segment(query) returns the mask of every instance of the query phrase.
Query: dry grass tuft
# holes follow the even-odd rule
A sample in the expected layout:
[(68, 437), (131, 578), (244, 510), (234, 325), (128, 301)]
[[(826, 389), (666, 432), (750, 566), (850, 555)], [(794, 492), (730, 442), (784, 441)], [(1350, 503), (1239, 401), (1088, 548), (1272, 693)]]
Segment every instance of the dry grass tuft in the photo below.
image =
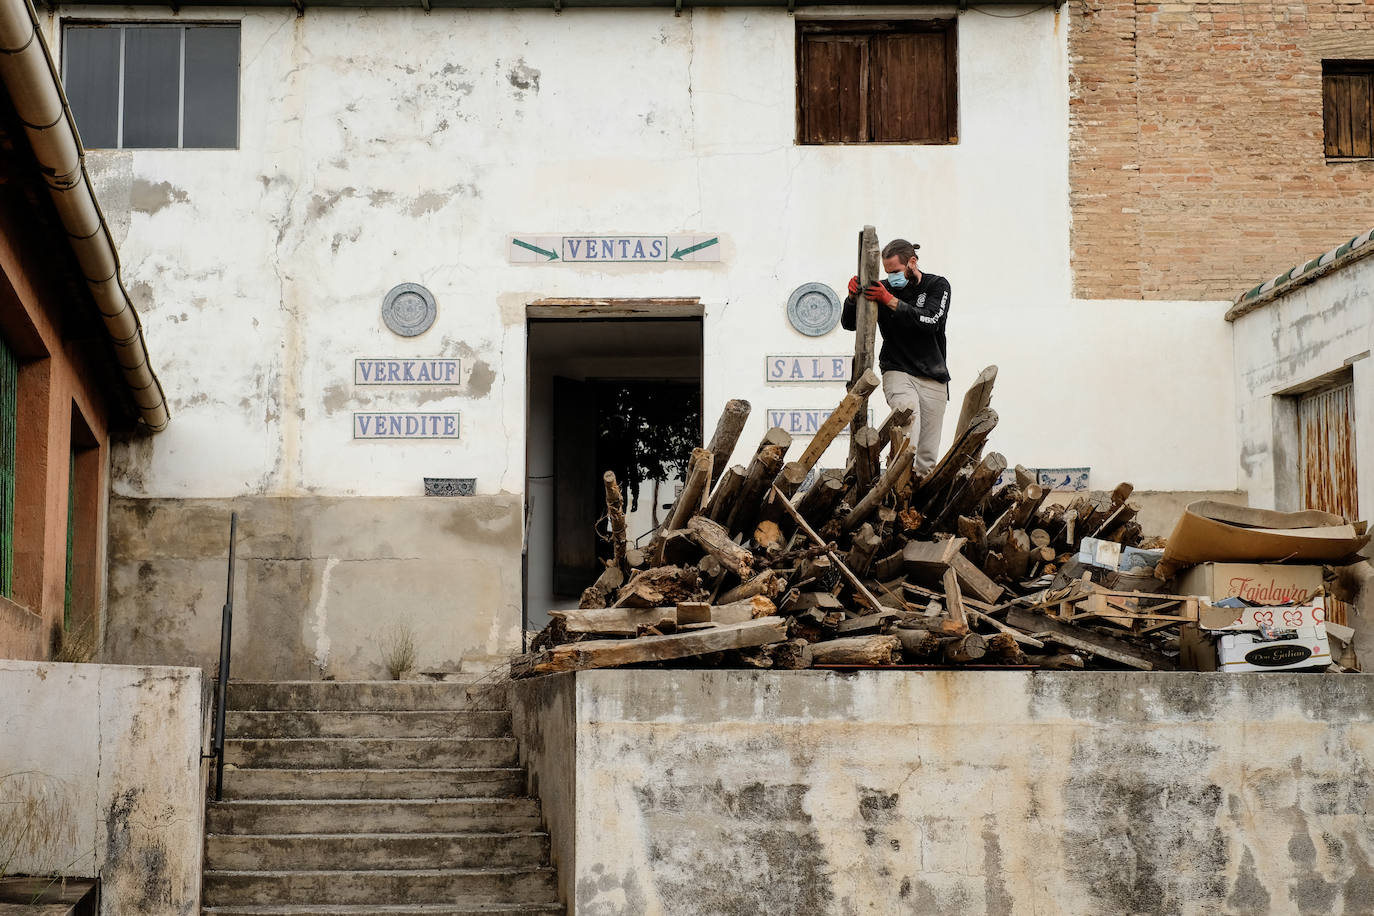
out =
[(417, 655), (414, 628), (407, 619), (392, 624), (382, 636), (381, 645), (384, 666), (392, 680), (399, 680), (416, 667)]

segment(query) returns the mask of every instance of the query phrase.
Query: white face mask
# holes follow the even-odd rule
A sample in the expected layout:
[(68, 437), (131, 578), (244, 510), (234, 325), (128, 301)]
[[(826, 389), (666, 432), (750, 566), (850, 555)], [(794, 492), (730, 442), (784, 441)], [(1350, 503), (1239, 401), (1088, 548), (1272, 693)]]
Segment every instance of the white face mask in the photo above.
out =
[(890, 287), (894, 289), (898, 289), (907, 285), (909, 281), (906, 275), (905, 269), (900, 271), (892, 272), (887, 273), (887, 279)]

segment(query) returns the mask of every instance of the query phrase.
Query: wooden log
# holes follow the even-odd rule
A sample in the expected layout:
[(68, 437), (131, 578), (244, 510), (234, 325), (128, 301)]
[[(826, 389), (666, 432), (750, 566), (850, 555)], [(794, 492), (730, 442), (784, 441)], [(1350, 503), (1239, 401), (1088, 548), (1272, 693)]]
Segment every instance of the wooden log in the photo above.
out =
[(776, 598), (782, 591), (785, 581), (783, 577), (775, 570), (766, 570), (743, 582), (726, 592), (720, 599), (722, 604), (727, 604), (757, 596), (763, 596), (769, 598)]
[[(861, 426), (867, 421), (866, 413), (860, 418), (859, 411), (867, 402), (869, 396), (879, 385), (881, 380), (871, 369), (864, 371), (856, 365), (854, 369), (855, 376), (846, 395), (822, 424), (802, 454), (799, 460), (809, 473), (833, 440), (853, 420), (862, 420)], [(867, 301), (860, 296), (861, 302)]]
[(758, 618), (774, 616), (778, 610), (773, 602), (763, 595), (756, 595), (739, 601), (714, 605), (709, 608), (710, 622), (722, 625), (734, 624)]
[(520, 657), (512, 661), (511, 670), (512, 677), (525, 677), (533, 675), (669, 660), (778, 642), (787, 639), (787, 621), (780, 617), (765, 617), (741, 623), (664, 636), (648, 636), (624, 640), (594, 640), (570, 643)]
[(808, 468), (799, 460), (785, 463), (774, 482), (775, 485), (784, 492), (789, 499), (795, 494), (810, 472)]
[(1037, 475), (1018, 463), (1014, 469), (1014, 473), (1017, 486), (1023, 490), (1032, 484), (1037, 482)]
[(613, 607), (655, 607), (673, 605), (682, 600), (697, 600), (701, 595), (699, 572), (693, 568), (685, 569), (673, 566), (663, 566), (636, 571), (619, 592)]
[(757, 549), (762, 549), (771, 561), (782, 554), (785, 548), (785, 539), (778, 525), (774, 522), (765, 520), (760, 522), (755, 528), (751, 538)]
[(827, 580), (835, 566), (827, 552), (826, 554), (808, 559), (798, 567), (794, 581), (801, 582), (812, 580)]
[(988, 654), (1003, 664), (1014, 665), (1023, 665), (1028, 664), (1028, 659), (1015, 638), (1010, 633), (999, 633), (986, 638)]
[(1003, 587), (994, 582), (960, 553), (964, 540), (958, 537), (939, 542), (911, 541), (904, 546), (904, 562), (909, 573), (933, 581), (941, 580), (945, 569), (950, 567), (955, 570), (961, 590), (987, 603), (993, 603), (1004, 591)]
[(952, 508), (945, 518), (956, 518), (960, 516), (971, 516), (977, 514), (980, 506), (987, 498), (1007, 465), (1005, 457), (995, 451), (985, 456), (973, 469), (969, 480), (953, 503)]
[(713, 556), (707, 554), (697, 561), (696, 567), (702, 573), (703, 581), (714, 582), (725, 572), (724, 566)]
[(864, 615), (843, 621), (836, 628), (836, 633), (842, 636), (852, 636), (877, 632), (898, 615), (894, 612), (883, 612)]
[(714, 557), (727, 569), (742, 579), (747, 579), (752, 576), (754, 559), (751, 552), (732, 541), (729, 534), (724, 527), (708, 519), (698, 516), (689, 521), (687, 527), (688, 533), (701, 548)]
[(967, 541), (965, 549), (974, 565), (980, 566), (985, 558), (988, 548), (986, 527), (983, 519), (976, 515), (972, 517), (960, 516), (956, 522), (956, 533)]
[(669, 519), (668, 530), (677, 530), (686, 526), (688, 519), (700, 512), (705, 502), (712, 474), (713, 458), (707, 449), (694, 449), (689, 460), (686, 480)]
[(958, 624), (967, 626), (967, 617), (955, 570), (951, 567), (946, 567), (943, 574), (942, 579), (946, 612), (951, 620)]
[(998, 419), (996, 411), (988, 408), (978, 413), (962, 436), (956, 439), (945, 454), (914, 490), (912, 498), (912, 505), (923, 511), (928, 511), (929, 504), (943, 495), (957, 471), (966, 464), (973, 455), (980, 450), (997, 425)]
[(707, 623), (711, 622), (711, 606), (709, 602), (679, 602), (676, 607), (676, 624), (680, 626), (694, 624)]
[(1024, 530), (1010, 530), (1003, 545), (1003, 556), (1006, 563), (1007, 574), (1012, 581), (1019, 581), (1025, 578), (1030, 558), (1030, 539)]
[(1119, 664), (1141, 670), (1176, 671), (1176, 663), (1168, 657), (1153, 650), (1137, 646), (1125, 640), (1103, 634), (1087, 628), (1061, 622), (1025, 609), (1014, 607), (1008, 610), (1005, 620), (1011, 626), (1041, 638), (1072, 649), (1106, 658)]
[(1096, 495), (1088, 498), (1087, 503), (1088, 511), (1080, 516), (1079, 529), (1083, 537), (1092, 536), (1099, 526), (1113, 512), (1110, 497), (1105, 495)]
[(702, 557), (702, 550), (686, 530), (669, 531), (658, 546), (658, 565), (687, 566), (696, 564)]
[(1008, 626), (989, 614), (969, 608), (967, 612), (970, 619), (977, 623), (989, 626), (1012, 638), (1019, 644), (1026, 647), (1037, 649), (1044, 649), (1044, 642)]
[(940, 648), (940, 638), (927, 630), (902, 628), (894, 628), (891, 634), (898, 638), (905, 653), (919, 658), (924, 658), (935, 654)]
[(958, 636), (964, 635), (969, 631), (966, 625), (958, 624), (946, 617), (926, 614), (904, 614), (896, 622), (896, 628), (926, 630), (939, 637)]
[(984, 505), (982, 516), (988, 525), (992, 525), (1022, 497), (1021, 488), (1013, 483), (1009, 483), (1000, 487), (995, 488), (988, 496)]
[[(871, 225), (863, 227), (858, 239), (858, 263), (856, 271), (859, 283), (859, 291), (856, 295), (855, 347), (851, 373), (853, 380), (871, 372), (875, 361), (875, 354), (878, 304), (865, 297), (863, 290), (882, 279), (880, 249), (875, 228)], [(852, 431), (857, 431), (859, 424), (855, 424)], [(851, 380), (851, 389), (855, 386)], [(868, 395), (864, 395), (865, 403)]]
[(902, 549), (898, 549), (892, 553), (876, 560), (872, 568), (873, 577), (881, 581), (887, 581), (898, 577), (904, 569), (904, 561)]
[(900, 662), (901, 641), (896, 637), (889, 635), (866, 635), (847, 637), (815, 643), (811, 646), (813, 666), (839, 665), (844, 666), (883, 666)]
[(626, 562), (629, 568), (632, 570), (644, 567), (648, 562), (648, 558), (647, 549), (632, 547), (626, 551)]
[(1073, 669), (1080, 670), (1085, 668), (1085, 661), (1082, 655), (1075, 653), (1058, 652), (1051, 654), (1045, 654), (1025, 653), (1028, 663), (1049, 670), (1069, 670)]
[(953, 439), (957, 440), (968, 430), (978, 413), (989, 407), (998, 370), (997, 365), (990, 365), (980, 372), (964, 396)]
[(970, 633), (961, 637), (953, 637), (940, 640), (940, 649), (941, 655), (946, 662), (952, 664), (966, 664), (983, 658), (986, 654), (986, 640), (978, 634)]
[(875, 533), (870, 524), (864, 524), (854, 536), (851, 548), (847, 555), (845, 561), (851, 570), (858, 576), (862, 577), (867, 575), (882, 544), (882, 538)]
[(1114, 507), (1125, 504), (1134, 491), (1134, 485), (1128, 482), (1121, 482), (1115, 487), (1110, 495), (1111, 500)]
[(774, 444), (764, 446), (755, 456), (748, 469), (745, 481), (736, 498), (725, 525), (731, 537), (752, 529), (758, 518), (764, 496), (769, 492), (773, 481), (782, 465), (784, 452), (782, 447)]
[(802, 493), (795, 507), (800, 515), (810, 524), (819, 526), (829, 519), (835, 508), (839, 503), (845, 491), (844, 483), (836, 476), (822, 475), (808, 490)]
[(812, 656), (811, 645), (807, 640), (800, 638), (794, 638), (767, 646), (773, 659), (775, 669), (786, 670), (802, 670), (812, 666)]
[(1128, 501), (1118, 506), (1102, 522), (1092, 536), (1094, 537), (1110, 539), (1112, 535), (1119, 533), (1125, 526), (1135, 518), (1141, 508), (1140, 504), (1132, 501)]
[(909, 444), (899, 455), (898, 459), (887, 467), (878, 481), (868, 492), (859, 503), (844, 519), (841, 526), (843, 531), (851, 531), (871, 515), (896, 485), (903, 474), (911, 468), (915, 455), (914, 447)]
[(1051, 542), (1051, 538), (1048, 532), (1042, 528), (1037, 528), (1028, 532), (1029, 539), (1032, 546), (1037, 548), (1048, 547)]
[(560, 618), (569, 634), (593, 634), (607, 636), (637, 636), (645, 626), (661, 629), (675, 629), (680, 621), (675, 607), (643, 608), (618, 607), (611, 608), (550, 611), (548, 616)]
[(603, 485), (613, 552), (613, 564), (627, 575), (630, 568), (626, 562), (627, 544), (627, 524), (623, 509), (623, 498), (614, 472), (608, 470), (603, 475)]
[(619, 567), (612, 565), (605, 568), (593, 585), (583, 590), (578, 607), (586, 609), (604, 608), (610, 603), (612, 594), (626, 581)]
[(875, 428), (864, 425), (853, 434), (853, 445), (851, 449), (851, 458), (854, 470), (855, 486), (860, 492), (866, 492), (877, 478), (881, 448), (881, 441)]
[(723, 524), (746, 478), (746, 468), (740, 464), (727, 469), (712, 493), (703, 514), (710, 519)]
[(817, 546), (826, 548), (826, 554), (839, 570), (856, 592), (870, 608), (877, 610), (883, 607), (876, 597), (866, 588), (861, 580), (848, 568), (811, 527), (790, 504), (785, 502), (785, 508), (808, 538)]
[(838, 610), (843, 610), (843, 605), (836, 596), (829, 592), (820, 591), (797, 592), (790, 595), (781, 606), (785, 613), (795, 613), (815, 609), (819, 609), (826, 612)]
[(717, 427), (706, 447), (712, 457), (712, 470), (709, 486), (713, 488), (724, 473), (751, 411), (751, 405), (747, 400), (733, 399), (727, 402), (718, 421)]

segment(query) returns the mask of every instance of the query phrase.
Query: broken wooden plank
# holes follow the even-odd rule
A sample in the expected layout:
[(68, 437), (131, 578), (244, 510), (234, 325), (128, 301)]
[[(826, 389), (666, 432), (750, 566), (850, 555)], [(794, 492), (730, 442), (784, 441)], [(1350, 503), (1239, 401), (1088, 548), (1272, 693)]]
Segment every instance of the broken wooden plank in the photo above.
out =
[(729, 468), (722, 477), (709, 498), (703, 515), (719, 523), (724, 523), (746, 478), (746, 468), (740, 464)]
[(966, 613), (956, 573), (952, 567), (946, 567), (942, 577), (942, 582), (944, 589), (946, 611), (950, 619), (957, 623), (966, 625)]
[(775, 616), (685, 633), (620, 640), (594, 640), (566, 644), (516, 658), (512, 661), (511, 674), (516, 677), (670, 660), (779, 642), (787, 639), (787, 620)]
[(984, 612), (969, 608), (966, 609), (968, 617), (977, 623), (988, 625), (1013, 638), (1018, 644), (1031, 648), (1044, 649), (1044, 642), (1005, 624)]
[(1019, 608), (1010, 608), (1005, 621), (1010, 625), (1041, 638), (1067, 647), (1099, 656), (1126, 666), (1142, 670), (1176, 671), (1176, 663), (1161, 653), (1134, 645), (1128, 641), (1062, 622)]
[[(860, 409), (881, 383), (880, 377), (870, 369), (864, 372), (856, 365), (853, 371), (855, 375), (848, 392), (835, 409), (822, 424), (798, 460), (808, 471), (813, 468), (829, 445), (850, 421), (858, 417)], [(861, 419), (866, 422), (866, 414)]]
[(746, 473), (746, 478), (729, 513), (725, 526), (731, 536), (753, 529), (757, 521), (764, 498), (783, 463), (785, 448), (777, 443), (763, 446), (754, 457)]
[(583, 591), (579, 604), (579, 608), (605, 608), (610, 602), (611, 596), (625, 581), (624, 575), (618, 566), (610, 565), (605, 568), (594, 583)]
[[(839, 558), (797, 512), (785, 499), (783, 503), (787, 512), (804, 532), (817, 546), (826, 548), (826, 555), (839, 570), (860, 597), (874, 610), (880, 609), (882, 605), (874, 595), (866, 588), (861, 580)], [(774, 487), (774, 492), (779, 492)]]
[(959, 552), (964, 543), (964, 538), (951, 538), (940, 542), (910, 541), (903, 549), (904, 561), (909, 572), (924, 577), (928, 581), (938, 581), (943, 575), (944, 567), (954, 567), (962, 590), (987, 603), (994, 603), (1004, 590), (1003, 586), (994, 582)]
[(962, 437), (972, 423), (979, 412), (989, 407), (998, 371), (997, 365), (990, 365), (980, 372), (964, 396), (960, 413), (953, 436), (955, 441)]
[[(875, 227), (866, 224), (858, 235), (858, 260), (856, 271), (859, 287), (855, 295), (855, 347), (851, 373), (853, 380), (870, 373), (874, 364), (877, 322), (877, 303), (866, 298), (863, 291), (869, 286), (882, 280), (881, 254)], [(857, 423), (852, 431), (857, 431)]]
[(902, 451), (895, 462), (889, 464), (876, 484), (870, 489), (859, 503), (844, 519), (841, 525), (842, 531), (851, 531), (876, 510), (879, 505), (894, 488), (903, 475), (911, 468), (915, 455), (914, 447), (909, 443)]
[(614, 472), (608, 470), (603, 475), (603, 484), (608, 521), (610, 526), (613, 555), (613, 563), (624, 574), (628, 573), (629, 567), (626, 561), (627, 545), (627, 523), (623, 508), (623, 498)]

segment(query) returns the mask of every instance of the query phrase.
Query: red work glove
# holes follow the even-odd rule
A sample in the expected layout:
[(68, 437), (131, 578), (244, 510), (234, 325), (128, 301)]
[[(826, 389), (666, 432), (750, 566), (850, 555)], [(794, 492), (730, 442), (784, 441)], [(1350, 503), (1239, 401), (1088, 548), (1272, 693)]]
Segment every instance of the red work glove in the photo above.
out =
[(879, 282), (875, 282), (867, 287), (864, 291), (865, 298), (890, 308), (895, 307), (898, 299)]
[(855, 296), (859, 291), (859, 279), (857, 275), (852, 277), (848, 285), (848, 291), (850, 296)]

